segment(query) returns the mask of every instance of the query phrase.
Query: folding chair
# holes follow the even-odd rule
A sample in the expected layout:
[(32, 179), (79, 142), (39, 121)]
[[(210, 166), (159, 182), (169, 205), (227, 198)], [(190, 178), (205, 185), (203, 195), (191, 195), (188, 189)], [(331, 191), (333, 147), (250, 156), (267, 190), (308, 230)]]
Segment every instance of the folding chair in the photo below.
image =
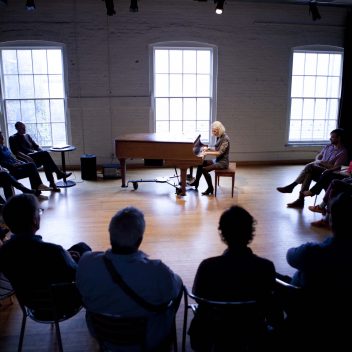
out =
[[(197, 296), (190, 292), (184, 286), (184, 315), (182, 337), (182, 351), (186, 352), (186, 339), (188, 323), (188, 311), (191, 310), (194, 314), (195, 318), (199, 313), (204, 319), (200, 326), (205, 326), (204, 330), (200, 331), (200, 337), (201, 343), (206, 343), (206, 345), (200, 347), (199, 350), (224, 352), (227, 351), (255, 351), (258, 346), (263, 346), (267, 333), (266, 329), (265, 316), (260, 306), (256, 300), (238, 301), (216, 301), (210, 300)], [(201, 314), (201, 308), (205, 313)], [(193, 300), (190, 303), (189, 299)]]
[(35, 322), (47, 324), (54, 324), (56, 332), (59, 351), (62, 352), (63, 350), (61, 335), (59, 324), (61, 322), (69, 319), (77, 314), (81, 310), (82, 306), (80, 296), (74, 282), (62, 283), (53, 284), (48, 287), (40, 287), (24, 292), (16, 292), (17, 298), (23, 313), (18, 349), (18, 352), (22, 351), (22, 347), (23, 343), (27, 317), (31, 318)]

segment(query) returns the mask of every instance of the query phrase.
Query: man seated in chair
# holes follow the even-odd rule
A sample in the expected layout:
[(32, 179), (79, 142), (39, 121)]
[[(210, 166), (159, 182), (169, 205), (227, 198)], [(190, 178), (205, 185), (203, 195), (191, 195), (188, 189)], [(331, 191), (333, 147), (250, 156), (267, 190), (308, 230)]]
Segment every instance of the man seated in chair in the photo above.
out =
[(53, 173), (56, 173), (58, 179), (62, 179), (64, 176), (67, 178), (73, 173), (68, 173), (66, 174), (58, 168), (48, 151), (42, 150), (40, 146), (34, 141), (30, 135), (26, 133), (26, 125), (22, 122), (19, 121), (15, 123), (15, 127), (17, 131), (17, 133), (9, 137), (9, 142), (10, 148), (13, 154), (19, 159), (24, 160), (30, 162), (34, 162), (37, 167), (43, 166), (46, 177), (49, 182), (50, 186), (54, 191), (59, 192), (60, 190), (56, 185), (54, 181)]
[(0, 165), (4, 168), (8, 170), (12, 176), (18, 180), (24, 178), (29, 177), (30, 182), (32, 190), (45, 191), (50, 191), (53, 189), (43, 184), (40, 176), (35, 164), (31, 162), (25, 162), (18, 160), (4, 144), (4, 138), (0, 130)]
[(7, 201), (3, 208), (2, 214), (5, 223), (13, 234), (4, 244), (0, 249), (0, 270), (9, 280), (19, 298), (26, 297), (26, 293), (33, 289), (46, 288), (55, 283), (71, 282), (75, 280), (76, 269), (78, 260), (83, 253), (91, 250), (89, 246), (82, 242), (72, 246), (68, 251), (59, 245), (43, 241), (41, 236), (35, 234), (40, 229), (40, 212), (39, 203), (36, 197), (30, 194), (20, 194), (12, 197)]
[[(153, 306), (162, 306), (182, 295), (182, 279), (160, 260), (150, 258), (138, 249), (142, 242), (145, 229), (145, 222), (143, 212), (133, 207), (127, 207), (117, 212), (110, 221), (109, 228), (111, 248), (104, 252), (95, 252), (84, 254), (79, 263), (77, 273), (77, 285), (82, 297), (83, 303), (87, 311), (97, 313), (119, 315), (127, 317), (143, 316), (148, 318), (146, 342), (146, 351), (152, 352), (168, 350), (175, 316), (178, 307), (172, 307), (156, 313), (147, 309), (126, 292), (119, 283), (115, 282), (111, 270), (121, 276), (126, 285), (142, 300)], [(90, 323), (88, 313), (87, 318), (87, 324), (93, 336), (96, 335)], [(114, 351), (115, 346), (108, 344), (109, 350)]]
[(301, 183), (301, 187), (298, 199), (293, 202), (287, 204), (287, 207), (292, 208), (297, 208), (301, 209), (304, 208), (304, 204), (305, 192), (309, 190), (310, 185), (312, 181), (318, 181), (321, 176), (335, 171), (339, 171), (342, 165), (345, 165), (348, 159), (348, 151), (344, 145), (345, 143), (344, 139), (345, 133), (342, 128), (338, 128), (330, 132), (330, 144), (325, 146), (317, 155), (314, 161), (307, 164), (299, 174), (295, 181), (286, 186), (275, 188), (282, 193), (292, 193), (295, 187)]

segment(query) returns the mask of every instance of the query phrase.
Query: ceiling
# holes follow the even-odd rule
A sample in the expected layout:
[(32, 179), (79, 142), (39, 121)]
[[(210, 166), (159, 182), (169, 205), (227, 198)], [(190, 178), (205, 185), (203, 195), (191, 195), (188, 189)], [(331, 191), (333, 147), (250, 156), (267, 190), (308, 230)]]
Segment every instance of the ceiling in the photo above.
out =
[(346, 7), (352, 7), (352, 0), (319, 0), (315, 1), (305, 0), (228, 0), (226, 1), (237, 2), (248, 2), (246, 3), (254, 2), (267, 3), (296, 4), (308, 5), (310, 2), (314, 2), (319, 6), (325, 6)]

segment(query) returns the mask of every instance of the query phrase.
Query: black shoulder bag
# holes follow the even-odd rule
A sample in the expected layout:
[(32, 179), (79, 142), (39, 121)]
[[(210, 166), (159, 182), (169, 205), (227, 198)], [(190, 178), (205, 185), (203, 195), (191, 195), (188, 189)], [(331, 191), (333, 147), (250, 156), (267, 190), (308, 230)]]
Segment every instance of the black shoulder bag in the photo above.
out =
[(158, 305), (153, 304), (148, 302), (141, 297), (134, 291), (128, 286), (114, 266), (110, 259), (109, 260), (105, 254), (103, 257), (106, 266), (114, 282), (120, 286), (126, 294), (146, 310), (154, 312), (161, 312), (166, 310), (173, 305), (173, 300), (169, 301), (169, 302)]

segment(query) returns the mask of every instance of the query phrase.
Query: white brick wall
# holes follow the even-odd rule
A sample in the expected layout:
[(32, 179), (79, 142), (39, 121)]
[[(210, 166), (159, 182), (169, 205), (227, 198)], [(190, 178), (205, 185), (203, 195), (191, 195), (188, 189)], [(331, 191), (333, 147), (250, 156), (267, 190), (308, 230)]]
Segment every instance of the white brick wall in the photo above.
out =
[(150, 117), (149, 66), (149, 44), (165, 41), (193, 41), (209, 43), (218, 46), (218, 101), (217, 118), (224, 123), (231, 139), (231, 159), (237, 161), (270, 161), (310, 159), (316, 154), (317, 148), (285, 148), (290, 60), (291, 48), (298, 45), (319, 44), (342, 46), (346, 11), (342, 8), (323, 7), (319, 10), (323, 18), (319, 21), (311, 21), (307, 6), (251, 3), (247, 4), (227, 0), (223, 16), (217, 16), (213, 13), (214, 1), (202, 2), (191, 0), (140, 0), (138, 13), (129, 13), (129, 0), (115, 0), (117, 15), (110, 17), (106, 16), (105, 2), (98, 0), (36, 0), (37, 8), (36, 12), (25, 12), (24, 1), (9, 1), (8, 7), (0, 7), (0, 43), (15, 40), (48, 40), (66, 43), (69, 87), (69, 106), (72, 143), (78, 149), (70, 155), (68, 163), (79, 166), (81, 154), (87, 153), (96, 154), (98, 164), (111, 162), (111, 155), (114, 151), (114, 138), (120, 134), (135, 132), (149, 132)]

